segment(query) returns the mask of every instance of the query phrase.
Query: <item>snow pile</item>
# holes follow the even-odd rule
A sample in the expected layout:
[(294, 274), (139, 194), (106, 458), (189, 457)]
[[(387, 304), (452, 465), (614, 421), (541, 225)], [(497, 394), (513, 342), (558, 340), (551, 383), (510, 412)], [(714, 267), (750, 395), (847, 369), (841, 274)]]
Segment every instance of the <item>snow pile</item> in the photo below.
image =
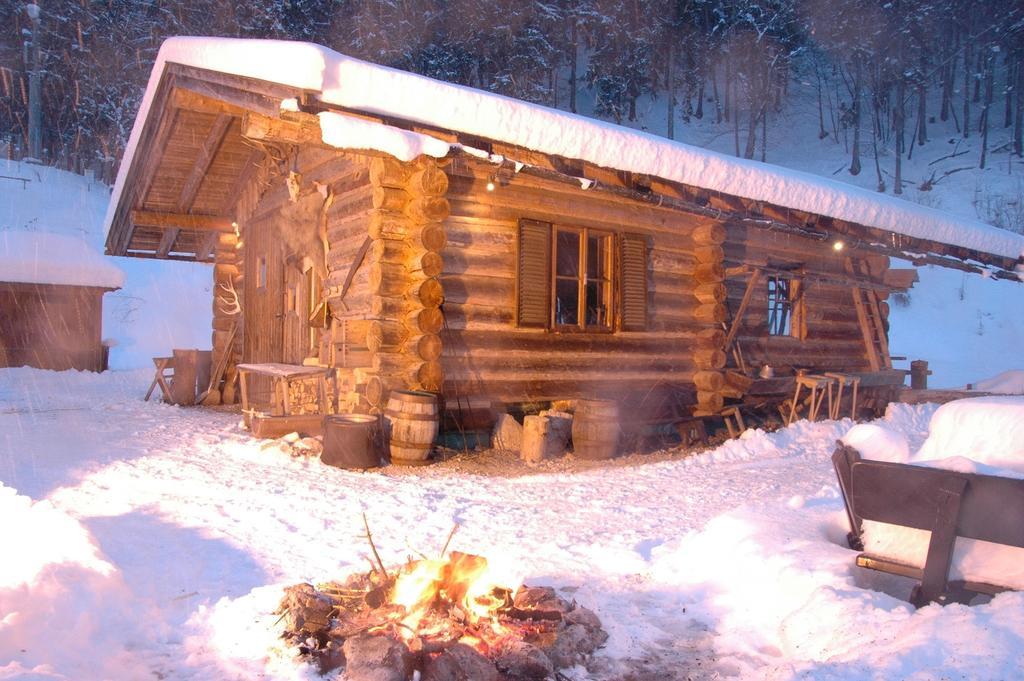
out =
[[(937, 241), (1015, 259), (1024, 255), (1024, 237), (971, 219), (961, 218), (848, 184), (749, 160), (739, 159), (634, 130), (541, 106), (360, 61), (314, 44), (281, 41), (191, 37), (168, 39), (160, 49), (123, 159), (104, 229), (108, 232), (122, 187), (165, 64), (171, 62), (270, 81), (301, 89), (317, 91), (324, 102), (370, 113), (381, 114), (513, 144), (548, 154), (580, 159), (602, 166), (656, 176), (699, 187), (828, 216), (915, 237)], [(418, 152), (441, 156), (441, 150), (425, 144), (424, 135), (370, 134), (356, 140), (358, 129), (328, 119), (328, 135), (337, 143), (374, 148), (404, 157)]]
[(908, 463), (910, 459), (910, 448), (906, 438), (900, 433), (888, 427), (884, 424), (875, 422), (855, 425), (846, 434), (842, 439), (845, 444), (858, 450), (864, 458), (868, 459), (898, 463)]
[(138, 623), (149, 614), (131, 603), (131, 598), (115, 567), (101, 555), (90, 533), (79, 522), (47, 501), (35, 502), (0, 483), (0, 544), (3, 548), (3, 558), (0, 562), (0, 679), (23, 678), (84, 679), (146, 677), (146, 669), (133, 660), (128, 648), (152, 633), (140, 631)]
[[(1024, 478), (1024, 397), (981, 397), (950, 402), (938, 408), (931, 419), (928, 438), (917, 452), (911, 455), (907, 441), (898, 433), (878, 423), (857, 425), (843, 437), (845, 443), (858, 449), (865, 458), (933, 467), (961, 472)], [(964, 579), (1024, 589), (1024, 549), (961, 538), (957, 538), (950, 573), (952, 579)], [(866, 520), (863, 525), (865, 549), (873, 555), (884, 557), (909, 565), (924, 566), (931, 532)]]
[(982, 392), (1019, 395), (1024, 393), (1024, 370), (1008, 370), (990, 378), (980, 381), (972, 385), (972, 389)]
[[(853, 566), (852, 552), (840, 545), (845, 526), (833, 488), (826, 488), (804, 504), (779, 505), (765, 509), (738, 509), (715, 518), (702, 529), (655, 550), (652, 589), (667, 594), (685, 593), (689, 597), (677, 604), (716, 633), (712, 642), (716, 656), (736, 666), (728, 676), (753, 679), (816, 679), (951, 678), (999, 679), (1018, 676), (1024, 648), (1024, 593), (1000, 594), (990, 604), (968, 608), (931, 606), (915, 611), (898, 587), (892, 595), (873, 586), (893, 586), (881, 581), (886, 576), (867, 573)], [(899, 585), (909, 591), (909, 582)]]
[(0, 280), (10, 282), (99, 287), (114, 289), (121, 287), (125, 280), (125, 275), (110, 259), (103, 256), (80, 238), (49, 233), (6, 230), (0, 232)]
[[(941, 406), (932, 417), (929, 438), (913, 458), (911, 463), (928, 462), (941, 467), (941, 460), (956, 457), (961, 457), (985, 466), (1005, 469), (1016, 472), (1018, 477), (1024, 477), (1024, 397), (981, 397), (954, 401)], [(957, 468), (963, 472), (985, 472), (984, 470), (966, 471)]]

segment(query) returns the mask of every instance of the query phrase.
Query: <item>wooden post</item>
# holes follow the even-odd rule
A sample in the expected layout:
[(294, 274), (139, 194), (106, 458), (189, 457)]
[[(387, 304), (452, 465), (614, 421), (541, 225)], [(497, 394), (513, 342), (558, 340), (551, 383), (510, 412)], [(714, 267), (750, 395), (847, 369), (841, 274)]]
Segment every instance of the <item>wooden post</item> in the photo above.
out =
[(928, 376), (932, 373), (928, 368), (928, 362), (924, 360), (913, 360), (910, 364), (911, 388), (915, 390), (923, 390), (927, 389), (928, 383)]

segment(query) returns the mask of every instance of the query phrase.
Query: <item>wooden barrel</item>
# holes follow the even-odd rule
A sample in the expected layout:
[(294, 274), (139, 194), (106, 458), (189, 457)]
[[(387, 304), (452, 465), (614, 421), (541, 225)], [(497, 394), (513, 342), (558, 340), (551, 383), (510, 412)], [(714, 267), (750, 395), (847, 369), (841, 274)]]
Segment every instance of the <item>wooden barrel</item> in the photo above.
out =
[(599, 460), (613, 458), (617, 453), (620, 430), (617, 402), (610, 400), (579, 400), (576, 407), (573, 421), (572, 432), (574, 455), (582, 459)]
[(347, 469), (366, 469), (380, 466), (383, 454), (383, 437), (380, 417), (364, 414), (342, 414), (324, 416), (323, 431), (323, 451), (321, 455), (321, 461), (326, 464)]
[(439, 428), (437, 398), (433, 393), (418, 391), (391, 391), (385, 411), (385, 416), (389, 424), (389, 447), (392, 463), (403, 465), (420, 465), (428, 463)]

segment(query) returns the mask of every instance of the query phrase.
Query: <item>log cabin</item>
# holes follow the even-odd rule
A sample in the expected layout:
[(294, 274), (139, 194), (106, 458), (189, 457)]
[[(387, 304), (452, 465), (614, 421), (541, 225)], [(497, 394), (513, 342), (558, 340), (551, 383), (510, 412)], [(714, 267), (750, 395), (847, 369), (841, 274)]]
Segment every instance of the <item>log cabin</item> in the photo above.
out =
[(719, 414), (725, 405), (791, 392), (795, 372), (856, 374), (864, 388), (902, 384), (904, 373), (893, 369), (887, 345), (888, 296), (915, 283), (915, 270), (892, 267), (893, 258), (1018, 280), (1024, 237), (831, 180), (722, 155), (603, 122), (358, 61), (313, 44), (177, 37), (163, 44), (120, 168), (107, 219), (107, 254), (211, 263), (215, 285), (213, 355), (226, 358), (222, 399), (235, 400), (234, 367), (241, 363), (312, 364), (333, 369), (332, 410), (379, 411), (391, 390), (414, 388), (441, 393), (446, 418), (465, 430), (483, 428), (509, 406), (601, 397), (618, 399), (627, 423)]
[(61, 234), (10, 229), (0, 232), (0, 368), (25, 366), (58, 371), (71, 369), (98, 372), (107, 369), (108, 351), (101, 339), (103, 294), (121, 288), (125, 274), (97, 251), (79, 238)]

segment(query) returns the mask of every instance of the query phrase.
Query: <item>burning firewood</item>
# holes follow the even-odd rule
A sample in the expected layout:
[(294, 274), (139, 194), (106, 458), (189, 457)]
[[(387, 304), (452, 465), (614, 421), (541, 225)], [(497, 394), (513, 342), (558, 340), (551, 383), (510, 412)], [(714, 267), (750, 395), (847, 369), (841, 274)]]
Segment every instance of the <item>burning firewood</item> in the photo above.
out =
[(388, 570), (380, 559), (364, 516), (365, 533), (374, 555), (369, 572), (353, 575), (342, 581), (318, 585), (302, 584), (287, 588), (279, 610), (285, 623), (283, 636), (324, 673), (344, 665), (350, 681), (407, 681), (418, 670), (422, 681), (498, 680), (503, 679), (549, 679), (558, 669), (582, 663), (608, 639), (595, 613), (564, 599), (551, 587), (508, 586), (496, 583), (485, 557), (443, 549), (441, 558), (414, 560)]

